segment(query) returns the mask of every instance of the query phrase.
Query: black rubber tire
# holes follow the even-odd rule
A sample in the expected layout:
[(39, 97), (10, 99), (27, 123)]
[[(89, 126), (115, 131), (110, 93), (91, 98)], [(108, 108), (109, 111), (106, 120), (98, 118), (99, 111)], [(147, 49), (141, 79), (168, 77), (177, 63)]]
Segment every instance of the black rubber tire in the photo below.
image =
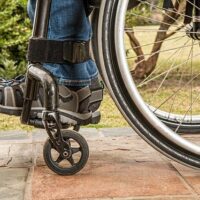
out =
[(154, 127), (139, 110), (134, 102), (131, 98), (129, 94), (123, 81), (122, 76), (119, 70), (120, 66), (118, 65), (116, 53), (115, 41), (114, 37), (115, 37), (114, 29), (115, 31), (115, 19), (119, 0), (110, 0), (105, 2), (105, 6), (103, 20), (102, 32), (103, 52), (106, 73), (109, 78), (109, 82), (111, 89), (115, 96), (114, 100), (115, 100), (117, 105), (119, 109), (123, 111), (122, 113), (129, 123), (137, 132), (140, 136), (152, 146), (159, 151), (170, 158), (191, 167), (200, 168), (200, 156), (185, 149), (181, 147), (169, 140), (165, 137), (156, 129)]
[(53, 145), (49, 138), (44, 144), (43, 153), (44, 160), (46, 164), (51, 170), (57, 174), (64, 176), (66, 176), (73, 175), (77, 173), (82, 169), (83, 169), (87, 162), (89, 157), (89, 148), (87, 143), (83, 136), (82, 136), (76, 132), (71, 130), (64, 130), (62, 134), (63, 134), (63, 138), (71, 138), (76, 141), (80, 145), (82, 153), (81, 157), (78, 163), (77, 163), (73, 166), (69, 168), (62, 168), (57, 165), (55, 161), (52, 160), (51, 154), (51, 150), (53, 147)]

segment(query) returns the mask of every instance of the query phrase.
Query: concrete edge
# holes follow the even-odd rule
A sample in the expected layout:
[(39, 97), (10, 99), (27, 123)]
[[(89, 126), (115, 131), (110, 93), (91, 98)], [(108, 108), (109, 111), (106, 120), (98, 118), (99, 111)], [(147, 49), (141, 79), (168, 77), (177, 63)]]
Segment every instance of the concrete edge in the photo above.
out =
[(32, 200), (32, 180), (34, 172), (34, 166), (30, 168), (29, 167), (28, 175), (26, 180), (26, 184), (24, 192), (24, 200)]

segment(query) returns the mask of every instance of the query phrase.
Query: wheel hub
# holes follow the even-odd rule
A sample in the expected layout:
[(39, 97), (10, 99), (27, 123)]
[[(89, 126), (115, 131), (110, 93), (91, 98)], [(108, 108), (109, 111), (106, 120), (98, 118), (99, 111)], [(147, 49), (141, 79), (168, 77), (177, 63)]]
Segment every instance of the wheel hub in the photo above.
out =
[(66, 158), (64, 159), (69, 158), (70, 158), (72, 154), (71, 150), (69, 149), (64, 149), (64, 150), (62, 154), (63, 158)]
[(68, 157), (69, 153), (66, 151), (64, 151), (63, 154), (64, 157)]
[(195, 30), (194, 25), (190, 24), (186, 26), (186, 32), (187, 36), (193, 39), (194, 40), (200, 40), (200, 29)]

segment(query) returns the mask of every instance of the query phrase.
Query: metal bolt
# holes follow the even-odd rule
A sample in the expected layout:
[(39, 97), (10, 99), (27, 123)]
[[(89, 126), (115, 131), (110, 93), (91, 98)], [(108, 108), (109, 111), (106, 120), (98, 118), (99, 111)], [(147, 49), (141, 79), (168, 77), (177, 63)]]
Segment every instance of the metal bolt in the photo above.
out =
[(64, 151), (63, 154), (64, 157), (66, 157), (70, 154), (66, 151)]

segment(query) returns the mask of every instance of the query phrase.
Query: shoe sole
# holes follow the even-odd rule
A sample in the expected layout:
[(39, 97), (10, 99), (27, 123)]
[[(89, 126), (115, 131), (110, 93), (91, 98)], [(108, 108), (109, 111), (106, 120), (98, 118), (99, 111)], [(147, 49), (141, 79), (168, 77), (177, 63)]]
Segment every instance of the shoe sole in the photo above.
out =
[[(101, 116), (99, 111), (97, 111), (93, 113), (84, 113), (84, 114), (68, 111), (66, 111), (62, 109), (58, 109), (58, 110), (60, 114), (62, 124), (68, 124), (73, 126), (79, 124), (77, 125), (81, 125), (96, 124), (100, 122)], [(40, 121), (42, 121), (42, 113), (43, 109), (40, 107), (35, 107), (31, 109), (31, 113), (32, 117), (30, 117), (31, 124), (29, 125), (32, 125), (36, 127), (38, 127), (36, 121), (38, 121), (39, 126), (43, 126), (44, 127)], [(4, 106), (0, 105), (0, 113), (6, 114), (8, 115), (21, 116), (22, 108), (23, 107), (14, 107)]]
[[(0, 105), (0, 113), (6, 114), (9, 115), (20, 116), (22, 111), (22, 107), (14, 107), (4, 106)], [(31, 109), (31, 113), (40, 112), (42, 112), (43, 109), (40, 107), (35, 107)]]
[[(96, 113), (92, 113), (92, 114), (89, 118), (81, 119), (82, 120), (78, 119), (77, 121), (77, 113), (73, 113), (73, 117), (69, 112), (67, 117), (65, 112), (65, 116), (64, 117), (61, 113), (61, 120), (62, 128), (65, 129), (71, 127), (69, 126), (74, 126), (79, 125), (77, 126), (92, 124), (96, 124), (100, 122), (101, 116), (99, 111), (94, 112)], [(44, 125), (41, 118), (42, 114), (40, 112), (35, 119), (30, 119), (30, 125), (31, 125), (37, 128), (44, 128)], [(80, 118), (80, 113), (79, 116)], [(82, 115), (84, 115), (83, 113)], [(76, 121), (75, 119), (76, 117)]]

